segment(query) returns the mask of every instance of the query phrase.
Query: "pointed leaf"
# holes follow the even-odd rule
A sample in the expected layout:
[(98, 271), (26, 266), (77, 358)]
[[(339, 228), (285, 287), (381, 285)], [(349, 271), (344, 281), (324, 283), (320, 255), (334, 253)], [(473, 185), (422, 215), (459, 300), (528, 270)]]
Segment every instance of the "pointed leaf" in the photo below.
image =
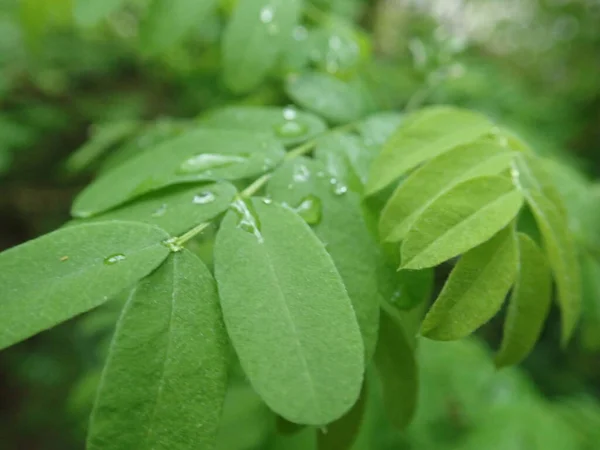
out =
[(75, 21), (81, 26), (87, 27), (95, 25), (120, 7), (124, 2), (124, 0), (75, 0), (74, 15)]
[(149, 53), (159, 53), (169, 49), (185, 36), (201, 26), (204, 18), (216, 8), (217, 0), (152, 0), (146, 16), (142, 19), (140, 27), (140, 38), (143, 50)]
[(382, 387), (384, 406), (388, 419), (396, 428), (403, 429), (410, 423), (415, 411), (418, 392), (418, 375), (414, 352), (398, 319), (391, 313), (384, 309), (381, 314), (379, 339), (375, 355), (375, 363)]
[(498, 144), (482, 142), (475, 143), (456, 148), (435, 158), (410, 175), (395, 191), (382, 212), (379, 224), (379, 230), (381, 238), (386, 241), (395, 242), (402, 240), (418, 218), (435, 200), (457, 184), (471, 178), (488, 175), (497, 175), (509, 168), (514, 154)]
[(343, 123), (350, 122), (359, 118), (363, 112), (363, 106), (361, 96), (356, 86), (328, 74), (313, 72), (307, 72), (302, 74), (290, 76), (286, 85), (286, 91), (292, 100), (303, 107), (316, 113), (333, 123)]
[(490, 240), (464, 254), (451, 273), (439, 296), (423, 321), (422, 334), (429, 338), (439, 340), (450, 340), (459, 339), (468, 335), (492, 318), (500, 309), (508, 292), (514, 281), (518, 264), (518, 253), (515, 235), (511, 227), (507, 227)]
[(417, 269), (435, 266), (472, 248), (486, 241), (503, 228), (517, 215), (523, 203), (523, 196), (509, 180), (496, 176), (474, 178), (457, 185), (439, 197), (421, 214), (407, 234), (401, 248), (402, 268), (409, 269)]
[(115, 221), (80, 225), (58, 230), (0, 253), (0, 349), (6, 347), (100, 305), (150, 272), (167, 257), (169, 250), (162, 242), (170, 237), (161, 229), (140, 223)]
[(87, 446), (88, 450), (135, 449), (144, 450), (206, 448), (214, 447), (227, 385), (228, 354), (229, 350), (214, 280), (200, 259), (188, 251), (172, 253), (163, 265), (133, 289), (125, 305), (117, 326), (103, 373), (90, 423)]
[(267, 188), (268, 194), (276, 201), (284, 203), (295, 210), (310, 224), (321, 241), (326, 244), (326, 248), (342, 278), (353, 305), (356, 316), (361, 330), (367, 362), (371, 357), (376, 345), (379, 310), (379, 300), (377, 268), (383, 258), (363, 219), (359, 195), (348, 191), (346, 186), (327, 176), (323, 165), (307, 158), (297, 158), (288, 162), (275, 172)]
[(215, 270), (227, 330), (246, 374), (256, 391), (274, 411), (292, 422), (317, 425), (326, 424), (342, 416), (358, 398), (364, 370), (363, 347), (355, 315), (341, 279), (324, 247), (301, 218), (292, 211), (274, 203), (268, 205), (257, 199), (249, 203), (238, 203), (226, 216), (218, 233), (215, 250)]
[(239, 131), (205, 130), (194, 130), (167, 141), (128, 160), (121, 165), (99, 177), (76, 198), (71, 213), (77, 217), (88, 217), (115, 207), (131, 199), (166, 186), (185, 182), (215, 180), (235, 180), (258, 175), (282, 159), (284, 154), (281, 144), (269, 135)]
[(371, 168), (370, 177), (366, 192), (370, 195), (381, 190), (404, 174), (422, 163), (455, 147), (469, 143), (491, 131), (492, 125), (484, 116), (465, 110), (442, 106), (438, 106), (425, 109), (407, 117), (397, 130), (386, 143), (380, 155)]
[(244, 0), (239, 2), (225, 30), (222, 43), (224, 77), (226, 85), (233, 91), (238, 93), (247, 92), (258, 86), (274, 66), (298, 20), (302, 0)]
[(504, 326), (504, 334), (501, 347), (495, 359), (496, 366), (500, 367), (520, 363), (533, 348), (541, 332), (550, 308), (552, 289), (552, 281), (550, 269), (543, 253), (531, 238), (519, 232), (518, 236), (519, 252), (519, 266), (516, 283), (509, 304), (506, 320)]

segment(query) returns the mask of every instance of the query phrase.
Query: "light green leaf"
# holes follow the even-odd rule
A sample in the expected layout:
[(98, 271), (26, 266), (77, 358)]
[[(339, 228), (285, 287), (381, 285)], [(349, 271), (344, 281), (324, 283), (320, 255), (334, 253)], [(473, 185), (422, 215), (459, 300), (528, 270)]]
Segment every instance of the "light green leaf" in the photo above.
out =
[(342, 416), (358, 399), (364, 369), (363, 346), (353, 309), (339, 274), (323, 245), (299, 216), (292, 211), (274, 203), (266, 204), (258, 199), (248, 203), (238, 202), (226, 216), (218, 233), (215, 249), (215, 270), (226, 326), (243, 368), (254, 388), (271, 409), (289, 421), (315, 425), (324, 425)]
[(92, 217), (92, 221), (128, 220), (145, 223), (159, 227), (172, 235), (179, 235), (203, 222), (208, 222), (228, 209), (237, 191), (234, 186), (226, 182), (197, 186), (181, 185), (168, 188), (155, 194), (149, 194), (111, 211)]
[(401, 246), (402, 269), (417, 269), (435, 266), (472, 248), (486, 241), (511, 221), (518, 213), (523, 203), (522, 195), (509, 180), (496, 176), (474, 178), (457, 185), (442, 195), (429, 206), (414, 223)]
[(165, 232), (155, 227), (139, 223), (115, 221), (81, 225), (61, 229), (8, 250), (0, 254), (0, 350), (101, 304), (149, 273), (167, 257), (169, 249), (161, 243), (170, 237)]
[(406, 118), (397, 130), (386, 143), (381, 153), (371, 168), (369, 182), (367, 186), (367, 194), (371, 195), (383, 189), (408, 171), (416, 167), (422, 163), (455, 147), (469, 143), (486, 134), (492, 129), (492, 124), (485, 117), (473, 112), (445, 106), (435, 106), (420, 111)]
[(146, 16), (142, 19), (140, 27), (140, 39), (143, 51), (150, 53), (160, 53), (166, 51), (195, 29), (199, 29), (203, 20), (216, 6), (216, 0), (152, 0)]
[(286, 91), (292, 100), (303, 107), (316, 113), (333, 123), (344, 123), (357, 120), (363, 112), (363, 107), (360, 93), (356, 86), (328, 74), (313, 72), (307, 72), (302, 74), (292, 75), (288, 79), (286, 85)]
[(260, 84), (275, 65), (278, 57), (284, 48), (293, 29), (297, 22), (301, 7), (302, 0), (244, 0), (239, 2), (225, 30), (222, 43), (223, 66), (225, 82), (230, 89), (237, 93), (248, 92)]
[(508, 292), (514, 281), (518, 266), (518, 252), (516, 240), (512, 227), (507, 227), (490, 240), (464, 254), (451, 273), (439, 296), (423, 321), (421, 333), (426, 337), (438, 340), (450, 340), (459, 339), (468, 335), (485, 323), (498, 312)]
[(227, 129), (234, 129), (272, 133), (286, 145), (294, 145), (310, 139), (325, 131), (327, 126), (321, 118), (312, 114), (291, 108), (237, 106), (219, 109), (203, 117), (200, 122), (202, 126)]
[(438, 198), (459, 183), (475, 177), (499, 174), (508, 169), (514, 157), (512, 152), (496, 144), (484, 142), (477, 142), (451, 150), (438, 156), (411, 174), (404, 182), (399, 185), (382, 211), (379, 224), (380, 237), (384, 240), (390, 242), (397, 242), (403, 239), (420, 215)]
[(187, 250), (170, 255), (165, 263), (137, 286), (130, 294), (117, 325), (99, 387), (96, 401), (90, 422), (87, 446), (88, 450), (133, 449), (144, 450), (214, 448), (227, 386), (228, 355), (229, 349), (218, 300), (216, 285), (209, 271), (199, 259)]
[(496, 366), (500, 367), (519, 363), (524, 359), (534, 346), (541, 332), (550, 308), (552, 289), (552, 279), (550, 269), (543, 253), (531, 238), (519, 232), (518, 237), (519, 263), (517, 278), (509, 304), (507, 315), (504, 326), (504, 334), (500, 350), (495, 358)]
[(78, 172), (84, 170), (99, 159), (108, 150), (134, 133), (139, 127), (139, 123), (132, 121), (123, 121), (119, 122), (107, 123), (97, 125), (90, 138), (86, 143), (72, 154), (66, 162), (66, 167), (69, 172)]
[(560, 195), (556, 193), (551, 183), (546, 181), (544, 172), (540, 169), (539, 160), (532, 156), (520, 155), (516, 169), (516, 174), (526, 200), (530, 207), (536, 219), (557, 288), (559, 306), (562, 314), (562, 339), (563, 345), (567, 343), (573, 332), (581, 311), (581, 276), (575, 243), (568, 226), (568, 221), (564, 213), (564, 207)]
[(87, 27), (95, 25), (115, 11), (124, 3), (124, 0), (75, 0), (74, 15), (75, 20), (79, 26)]
[(167, 186), (186, 182), (216, 180), (232, 180), (241, 179), (257, 175), (267, 170), (281, 160), (284, 155), (283, 147), (271, 135), (239, 131), (207, 130), (200, 129), (188, 132), (176, 138), (167, 141), (128, 160), (112, 170), (100, 176), (77, 197), (72, 208), (72, 214), (77, 217), (88, 217), (120, 205), (128, 200)]
[(403, 429), (408, 425), (415, 413), (418, 391), (418, 375), (414, 352), (399, 321), (394, 314), (383, 309), (381, 316), (379, 339), (374, 359), (381, 384), (385, 411), (389, 420), (396, 428)]
[(275, 172), (267, 187), (267, 192), (275, 201), (283, 203), (297, 212), (313, 229), (326, 248), (342, 278), (351, 301), (361, 330), (367, 362), (371, 357), (376, 345), (379, 314), (379, 301), (377, 268), (383, 259), (378, 246), (370, 234), (362, 216), (360, 196), (347, 190), (345, 185), (328, 176), (323, 165), (307, 158), (297, 158), (288, 162)]

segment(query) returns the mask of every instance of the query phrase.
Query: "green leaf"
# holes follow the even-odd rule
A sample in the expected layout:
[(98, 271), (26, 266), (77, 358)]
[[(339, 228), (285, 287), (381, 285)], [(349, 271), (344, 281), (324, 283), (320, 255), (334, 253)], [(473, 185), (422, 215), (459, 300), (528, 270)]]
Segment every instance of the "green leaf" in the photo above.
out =
[(399, 185), (382, 211), (379, 224), (380, 237), (384, 240), (390, 242), (397, 242), (403, 239), (420, 215), (438, 198), (459, 183), (475, 177), (500, 174), (510, 167), (514, 154), (503, 147), (492, 143), (478, 142), (454, 149), (435, 158), (411, 174), (404, 182)]
[(297, 158), (288, 162), (276, 171), (267, 187), (267, 192), (275, 201), (283, 203), (294, 210), (310, 224), (321, 241), (326, 244), (326, 248), (342, 278), (351, 301), (361, 330), (367, 362), (371, 358), (376, 344), (379, 315), (378, 268), (383, 258), (363, 219), (359, 195), (349, 191), (345, 185), (328, 176), (322, 164), (307, 158)]
[(213, 11), (216, 6), (216, 0), (152, 0), (146, 16), (142, 19), (140, 27), (140, 39), (143, 51), (154, 54), (163, 52), (174, 46), (176, 43), (199, 27), (206, 16)]
[(439, 296), (423, 321), (421, 333), (428, 338), (439, 340), (454, 340), (467, 336), (486, 322), (498, 312), (508, 292), (514, 281), (518, 266), (518, 252), (516, 240), (512, 227), (507, 227), (487, 242), (464, 254), (451, 273)]
[(407, 234), (401, 246), (402, 269), (417, 269), (435, 266), (472, 248), (486, 241), (503, 228), (517, 215), (523, 203), (522, 195), (509, 180), (496, 176), (474, 178), (457, 185), (436, 199), (420, 216)]
[(229, 348), (220, 310), (215, 282), (208, 270), (198, 258), (187, 250), (170, 255), (164, 264), (133, 289), (125, 305), (117, 326), (103, 373), (90, 423), (87, 448), (91, 450), (128, 449), (168, 449), (213, 448), (219, 425), (226, 392)]
[(360, 93), (354, 85), (327, 74), (315, 72), (307, 72), (296, 75), (291, 75), (288, 79), (286, 85), (286, 91), (292, 100), (304, 108), (312, 111), (333, 123), (344, 123), (357, 120), (363, 112), (363, 107)]
[(316, 450), (317, 446), (316, 429), (307, 427), (294, 434), (280, 435), (275, 435), (273, 442), (267, 449), (270, 450)]
[(375, 354), (375, 362), (382, 388), (382, 395), (386, 414), (390, 422), (399, 429), (405, 428), (410, 422), (415, 412), (418, 392), (418, 374), (414, 352), (399, 321), (394, 314), (389, 312), (384, 309), (381, 314), (381, 318), (378, 344)]
[(292, 211), (277, 204), (254, 200), (247, 204), (239, 201), (224, 219), (218, 234), (215, 249), (215, 270), (226, 326), (243, 368), (254, 388), (271, 409), (289, 421), (322, 426), (342, 416), (358, 398), (364, 370), (363, 346), (353, 309), (339, 274), (322, 244), (300, 217)]
[(429, 300), (433, 291), (434, 285), (434, 270), (430, 268), (416, 271), (400, 271), (397, 275), (397, 284), (396, 289), (389, 300), (389, 303), (400, 310), (410, 310), (423, 303)]
[(369, 116), (357, 126), (357, 130), (367, 146), (382, 146), (392, 135), (400, 125), (404, 119), (404, 115), (394, 112), (381, 112)]
[(93, 217), (92, 221), (129, 220), (154, 225), (166, 231), (171, 235), (179, 235), (192, 228), (199, 223), (208, 222), (228, 209), (237, 191), (234, 186), (226, 182), (197, 186), (181, 185), (172, 187), (157, 193), (152, 193), (135, 200), (116, 209)]
[(492, 125), (485, 117), (469, 111), (443, 106), (438, 106), (425, 109), (408, 117), (386, 143), (381, 153), (371, 168), (369, 182), (367, 186), (367, 194), (371, 195), (383, 189), (408, 171), (416, 167), (422, 163), (455, 147), (472, 142), (491, 131)]
[(552, 279), (550, 269), (543, 253), (531, 238), (519, 232), (518, 237), (519, 262), (517, 278), (509, 304), (507, 315), (504, 326), (504, 334), (501, 347), (495, 359), (496, 366), (500, 367), (519, 363), (527, 356), (534, 346), (542, 330), (550, 308), (552, 289)]
[(283, 108), (269, 107), (236, 106), (219, 109), (203, 117), (200, 123), (204, 126), (217, 128), (234, 129), (272, 133), (285, 145), (291, 146), (313, 138), (326, 130), (327, 126), (321, 118), (310, 113), (299, 111), (290, 107)]
[(75, 0), (74, 13), (74, 17), (77, 24), (84, 27), (87, 27), (95, 25), (115, 11), (124, 3), (124, 0)]
[(161, 243), (170, 237), (162, 230), (145, 224), (115, 221), (81, 225), (58, 230), (0, 253), (0, 272), (2, 279), (0, 287), (0, 350), (101, 304), (149, 273), (167, 257), (169, 249)]
[(563, 345), (567, 343), (575, 328), (581, 309), (581, 277), (578, 259), (574, 239), (570, 232), (560, 196), (556, 194), (552, 184), (545, 181), (545, 173), (540, 169), (539, 160), (532, 156), (520, 155), (516, 169), (516, 174), (526, 200), (530, 207), (536, 219), (557, 288), (559, 306), (562, 314), (562, 339)]
[(237, 180), (258, 175), (280, 161), (284, 155), (283, 147), (270, 135), (240, 131), (206, 130), (194, 130), (167, 141), (128, 160), (119, 166), (99, 177), (77, 197), (72, 208), (72, 214), (77, 217), (88, 217), (106, 211), (131, 199), (166, 186), (186, 182), (216, 180)]
[(276, 63), (279, 56), (283, 50), (293, 29), (297, 22), (301, 7), (302, 0), (244, 0), (239, 2), (230, 19), (223, 36), (222, 47), (224, 78), (225, 82), (230, 89), (237, 93), (247, 92), (258, 86), (265, 78)]

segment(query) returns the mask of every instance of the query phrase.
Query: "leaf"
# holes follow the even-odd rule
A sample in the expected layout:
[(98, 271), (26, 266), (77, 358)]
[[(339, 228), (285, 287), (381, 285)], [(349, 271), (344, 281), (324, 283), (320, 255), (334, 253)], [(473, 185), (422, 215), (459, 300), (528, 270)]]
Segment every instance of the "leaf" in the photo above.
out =
[(260, 84), (275, 65), (298, 19), (302, 2), (301, 0), (244, 0), (239, 2), (224, 32), (222, 44), (222, 50), (224, 77), (226, 85), (233, 91), (237, 93), (249, 92)]
[(310, 113), (299, 111), (293, 108), (234, 106), (217, 110), (203, 117), (200, 123), (206, 127), (266, 132), (273, 133), (285, 145), (291, 146), (313, 138), (326, 130), (327, 126), (321, 118)]
[(501, 367), (516, 364), (523, 360), (532, 349), (540, 335), (550, 308), (552, 289), (552, 279), (550, 269), (543, 253), (531, 238), (519, 232), (518, 237), (519, 263), (516, 283), (509, 304), (507, 315), (504, 326), (504, 334), (500, 350), (495, 358), (496, 367)]
[(371, 168), (369, 182), (367, 186), (367, 194), (371, 195), (383, 189), (408, 171), (430, 159), (454, 148), (471, 142), (491, 131), (492, 125), (484, 116), (465, 110), (444, 106), (435, 106), (420, 111), (406, 118), (402, 124), (386, 143), (381, 153)]
[(438, 198), (421, 214), (407, 234), (401, 246), (402, 269), (418, 269), (435, 266), (472, 248), (486, 241), (503, 228), (517, 215), (523, 203), (522, 195), (509, 180), (496, 176), (474, 178), (456, 185)]
[(144, 196), (109, 212), (101, 214), (92, 218), (93, 221), (128, 220), (145, 223), (159, 227), (172, 235), (179, 235), (203, 222), (208, 222), (228, 209), (236, 193), (235, 187), (228, 182), (219, 182), (219, 183), (197, 186), (182, 185), (173, 187), (166, 190)]
[(541, 233), (544, 246), (557, 287), (558, 301), (562, 316), (562, 330), (561, 334), (563, 345), (567, 343), (575, 328), (581, 310), (581, 277), (578, 259), (574, 239), (570, 232), (567, 219), (563, 212), (563, 207), (560, 197), (555, 195), (551, 185), (543, 180), (544, 173), (539, 170), (539, 160), (521, 154), (517, 162), (517, 173), (519, 182), (526, 200), (532, 210)]
[(72, 214), (77, 217), (89, 217), (105, 211), (121, 204), (131, 199), (164, 187), (184, 182), (241, 179), (257, 175), (271, 167), (283, 158), (284, 151), (281, 145), (269, 135), (239, 131), (205, 130), (194, 130), (162, 143), (155, 147), (131, 158), (111, 171), (100, 176), (77, 197), (72, 208)]
[(88, 27), (95, 25), (115, 11), (124, 3), (124, 0), (75, 0), (74, 17), (76, 22), (79, 26)]
[(363, 107), (360, 93), (354, 85), (343, 81), (331, 75), (315, 72), (306, 72), (302, 74), (293, 75), (288, 78), (286, 85), (286, 92), (292, 100), (304, 108), (312, 111), (333, 123), (344, 123), (357, 120), (363, 112)]
[(161, 53), (171, 48), (184, 37), (200, 27), (204, 18), (216, 8), (216, 0), (152, 0), (146, 16), (142, 19), (140, 27), (140, 40), (144, 51), (153, 54)]
[(596, 351), (600, 350), (600, 263), (591, 256), (585, 254), (581, 256), (581, 264), (583, 291), (583, 308), (582, 321), (580, 331), (582, 344), (585, 349), (591, 351)]
[(227, 386), (228, 355), (229, 349), (218, 300), (216, 285), (209, 271), (199, 259), (187, 250), (170, 255), (164, 264), (133, 289), (125, 305), (117, 326), (103, 373), (90, 423), (87, 448), (92, 449), (167, 449), (214, 448)]
[(115, 221), (80, 225), (58, 230), (0, 253), (0, 349), (4, 348), (84, 312), (98, 306), (149, 273), (167, 257), (169, 249), (161, 243), (169, 237), (164, 231), (148, 225), (130, 222)]
[(394, 192), (381, 214), (379, 225), (380, 236), (384, 241), (395, 242), (402, 240), (418, 218), (435, 200), (459, 183), (475, 177), (490, 175), (498, 175), (510, 167), (514, 154), (498, 144), (477, 142), (459, 147), (438, 156), (411, 174)]
[(395, 315), (383, 309), (381, 316), (378, 345), (375, 354), (375, 363), (381, 384), (385, 411), (390, 422), (397, 428), (404, 429), (410, 422), (415, 412), (418, 392), (418, 374), (414, 352), (405, 335), (402, 327)]
[(433, 291), (434, 285), (434, 269), (426, 269), (415, 271), (400, 271), (397, 276), (398, 287), (389, 300), (389, 303), (400, 310), (409, 310), (429, 300)]
[(518, 264), (518, 252), (515, 235), (511, 227), (507, 227), (490, 240), (466, 253), (452, 271), (440, 294), (423, 321), (421, 332), (426, 337), (437, 340), (455, 340), (466, 336), (485, 323), (498, 312), (515, 278)]
[(292, 211), (274, 203), (268, 205), (257, 199), (248, 204), (240, 202), (226, 216), (218, 233), (215, 248), (215, 270), (227, 330), (245, 372), (254, 388), (269, 407), (289, 421), (304, 424), (323, 425), (339, 418), (352, 406), (358, 397), (364, 371), (363, 348), (359, 330), (350, 300), (335, 266), (323, 246), (302, 219)]
[(377, 244), (371, 236), (362, 216), (359, 195), (348, 191), (346, 186), (327, 176), (323, 165), (307, 158), (295, 158), (275, 171), (267, 187), (267, 192), (275, 201), (283, 203), (297, 212), (308, 224), (313, 226), (315, 233), (324, 244), (343, 280), (354, 309), (360, 328), (364, 345), (366, 361), (370, 360), (376, 345), (379, 316), (379, 300), (377, 268), (383, 258)]
[(304, 428), (297, 433), (284, 435), (276, 435), (271, 445), (266, 449), (271, 450), (317, 450), (317, 445), (316, 432), (314, 428)]
[(394, 112), (379, 112), (368, 117), (357, 126), (357, 130), (367, 146), (382, 146), (387, 141), (400, 125), (404, 119), (404, 115)]

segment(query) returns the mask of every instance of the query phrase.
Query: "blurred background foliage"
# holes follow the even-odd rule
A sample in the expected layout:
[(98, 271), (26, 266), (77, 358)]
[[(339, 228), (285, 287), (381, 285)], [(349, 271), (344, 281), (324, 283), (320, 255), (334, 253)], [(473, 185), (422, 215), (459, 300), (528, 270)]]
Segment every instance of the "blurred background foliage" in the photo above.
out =
[[(348, 83), (358, 89), (368, 112), (413, 110), (429, 103), (450, 103), (482, 111), (515, 131), (539, 152), (552, 158), (549, 166), (571, 214), (571, 227), (580, 244), (586, 303), (579, 334), (566, 350), (559, 347), (557, 317), (551, 318), (539, 345), (521, 368), (495, 371), (488, 350), (497, 347), (501, 334), (501, 318), (484, 327), (475, 338), (455, 343), (420, 342), (421, 398), (416, 419), (405, 433), (394, 431), (385, 422), (376, 395), (368, 397), (365, 420), (356, 448), (409, 449), (596, 449), (600, 440), (600, 186), (600, 0), (307, 0), (302, 25), (294, 28), (288, 48), (266, 81), (248, 94), (233, 94), (222, 80), (219, 42), (236, 0), (219, 0), (217, 9), (199, 23), (157, 31), (150, 0), (87, 2), (83, 0), (0, 0), (0, 249), (7, 248), (55, 228), (67, 220), (70, 201), (97, 167), (97, 156), (120, 145), (135, 150), (179, 133), (197, 115), (224, 105), (287, 105), (294, 97), (289, 85), (295, 74), (308, 68)], [(82, 449), (87, 417), (119, 304), (117, 300), (85, 316), (46, 332), (0, 354), (0, 447), (8, 449)], [(272, 438), (276, 420), (240, 377), (232, 376), (220, 446), (224, 450), (263, 448), (303, 448), (301, 436)]]

